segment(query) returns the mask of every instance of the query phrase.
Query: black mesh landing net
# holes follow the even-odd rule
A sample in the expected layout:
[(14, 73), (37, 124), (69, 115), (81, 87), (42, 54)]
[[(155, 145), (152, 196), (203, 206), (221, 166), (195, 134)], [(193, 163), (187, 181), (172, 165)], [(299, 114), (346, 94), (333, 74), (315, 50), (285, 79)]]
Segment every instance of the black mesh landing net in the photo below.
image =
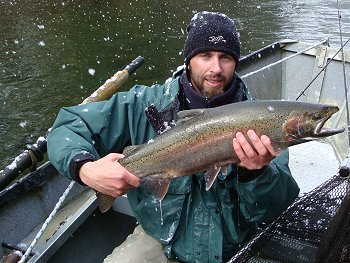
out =
[(265, 229), (255, 238), (249, 243), (234, 257), (228, 262), (267, 263), (309, 263), (314, 262), (329, 263), (333, 262), (335, 263), (350, 262), (350, 210), (349, 179), (336, 175), (312, 191), (305, 195), (293, 204), (273, 223)]

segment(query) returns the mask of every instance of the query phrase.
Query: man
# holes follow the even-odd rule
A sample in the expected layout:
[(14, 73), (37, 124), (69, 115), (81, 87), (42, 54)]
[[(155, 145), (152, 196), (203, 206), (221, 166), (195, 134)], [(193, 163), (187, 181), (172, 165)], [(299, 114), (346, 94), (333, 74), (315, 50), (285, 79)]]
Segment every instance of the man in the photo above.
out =
[[(117, 248), (105, 261), (110, 262), (168, 262), (168, 258), (181, 262), (223, 262), (233, 256), (256, 232), (258, 223), (272, 221), (293, 202), (299, 193), (299, 189), (288, 168), (288, 150), (277, 157), (269, 138), (263, 135), (259, 138), (252, 129), (247, 134), (237, 133), (233, 141), (233, 148), (240, 160), (239, 165), (228, 165), (228, 176), (220, 174), (210, 190), (206, 191), (203, 173), (183, 177), (172, 180), (168, 191), (161, 204), (143, 187), (139, 178), (125, 169), (117, 161), (123, 157), (121, 153), (125, 146), (141, 144), (155, 137), (155, 132), (144, 111), (151, 105), (156, 107), (164, 122), (173, 123), (179, 110), (215, 107), (230, 103), (251, 99), (244, 83), (235, 72), (240, 55), (240, 44), (234, 22), (223, 13), (201, 12), (193, 17), (187, 29), (188, 35), (184, 46), (185, 68), (175, 73), (172, 79), (164, 84), (148, 87), (137, 85), (128, 92), (119, 92), (108, 101), (62, 109), (48, 138), (48, 151), (50, 160), (61, 173), (104, 194), (117, 196), (128, 193), (129, 202), (140, 225), (121, 247)], [(253, 143), (251, 147), (245, 136)]]

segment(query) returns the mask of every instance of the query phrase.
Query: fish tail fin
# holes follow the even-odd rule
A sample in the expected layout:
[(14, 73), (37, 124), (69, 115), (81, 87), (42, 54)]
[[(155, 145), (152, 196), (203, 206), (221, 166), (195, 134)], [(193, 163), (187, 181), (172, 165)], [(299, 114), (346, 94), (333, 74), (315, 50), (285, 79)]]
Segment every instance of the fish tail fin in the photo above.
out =
[(100, 211), (103, 213), (107, 212), (113, 205), (114, 202), (116, 198), (112, 196), (100, 193), (101, 192), (96, 192), (96, 196), (97, 198)]

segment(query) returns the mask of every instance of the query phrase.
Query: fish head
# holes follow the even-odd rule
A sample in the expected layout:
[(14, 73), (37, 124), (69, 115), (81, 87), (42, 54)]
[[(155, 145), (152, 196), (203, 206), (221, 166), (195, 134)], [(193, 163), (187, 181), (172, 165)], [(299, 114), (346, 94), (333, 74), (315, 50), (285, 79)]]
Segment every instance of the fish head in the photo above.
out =
[(319, 104), (313, 104), (305, 103), (305, 107), (301, 107), (293, 110), (289, 115), (286, 120), (283, 126), (283, 130), (285, 135), (285, 140), (291, 143), (295, 143), (296, 144), (309, 141), (316, 139), (331, 136), (342, 132), (346, 129), (342, 128), (328, 128), (324, 127), (327, 120), (331, 118), (332, 115), (339, 111), (339, 107), (335, 106)]

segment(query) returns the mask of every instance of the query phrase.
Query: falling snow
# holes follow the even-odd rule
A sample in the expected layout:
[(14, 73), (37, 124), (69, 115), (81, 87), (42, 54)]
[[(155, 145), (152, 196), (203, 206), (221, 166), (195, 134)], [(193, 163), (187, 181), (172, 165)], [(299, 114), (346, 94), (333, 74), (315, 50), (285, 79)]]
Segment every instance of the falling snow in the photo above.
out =
[(93, 76), (94, 74), (95, 76), (95, 71), (96, 73), (95, 69), (91, 68), (89, 68), (88, 71), (89, 74)]
[(27, 121), (21, 121), (19, 124), (20, 127), (25, 128), (23, 127), (27, 126)]

